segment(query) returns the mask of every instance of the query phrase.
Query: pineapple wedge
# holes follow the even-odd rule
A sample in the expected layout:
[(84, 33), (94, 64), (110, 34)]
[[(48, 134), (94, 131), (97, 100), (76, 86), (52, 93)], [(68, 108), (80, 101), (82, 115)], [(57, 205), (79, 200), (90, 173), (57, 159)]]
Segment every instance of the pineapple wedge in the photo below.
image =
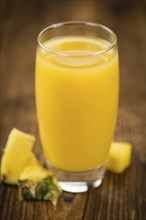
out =
[(132, 145), (126, 142), (113, 142), (110, 149), (109, 154), (107, 165), (107, 170), (109, 170), (115, 173), (120, 173), (124, 171), (130, 164), (131, 160), (132, 149)]
[(17, 184), (17, 181), (21, 173), (31, 154), (32, 149), (35, 141), (35, 137), (33, 136), (20, 131), (18, 129), (14, 128), (13, 128), (9, 135), (4, 152), (1, 162), (1, 180), (6, 183), (11, 184)]
[(18, 182), (19, 190), (20, 200), (50, 200), (55, 206), (57, 202), (57, 200), (61, 192), (61, 190), (58, 184), (56, 179), (53, 175), (52, 172), (49, 171), (43, 167), (41, 165), (33, 153), (32, 153), (26, 166), (24, 167), (23, 171), (20, 176)]

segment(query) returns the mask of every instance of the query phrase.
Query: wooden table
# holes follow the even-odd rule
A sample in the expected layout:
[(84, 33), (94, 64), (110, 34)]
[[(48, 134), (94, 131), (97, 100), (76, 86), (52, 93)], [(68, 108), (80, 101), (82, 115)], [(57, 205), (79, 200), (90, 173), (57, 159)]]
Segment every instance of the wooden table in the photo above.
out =
[(131, 1), (72, 1), (31, 1), (13, 1), (3, 1), (1, 5), (2, 24), (1, 55), (1, 136), (1, 150), (5, 145), (8, 134), (13, 127), (17, 127), (23, 131), (36, 135), (37, 139), (35, 152), (39, 159), (43, 162), (42, 152), (40, 145), (36, 117), (34, 91), (34, 73), (36, 42), (37, 35), (44, 27), (56, 22), (68, 20), (86, 20), (98, 22), (107, 25), (115, 31), (118, 37), (118, 41), (120, 58), (120, 98), (118, 119), (115, 136), (115, 140), (120, 141), (129, 141), (133, 146), (132, 164), (126, 171), (119, 175), (108, 172), (106, 174), (102, 186), (96, 189), (90, 189), (87, 193), (73, 194), (64, 192), (60, 198), (55, 211), (50, 202), (20, 202), (17, 195), (18, 191), (17, 187), (3, 185), (0, 192), (1, 198), (1, 206), (0, 215), (2, 220), (95, 220), (146, 220), (146, 209), (146, 163), (145, 158), (146, 154), (145, 137), (145, 62), (144, 58), (145, 28), (144, 24), (145, 20), (144, 1), (139, 1), (135, 2)]

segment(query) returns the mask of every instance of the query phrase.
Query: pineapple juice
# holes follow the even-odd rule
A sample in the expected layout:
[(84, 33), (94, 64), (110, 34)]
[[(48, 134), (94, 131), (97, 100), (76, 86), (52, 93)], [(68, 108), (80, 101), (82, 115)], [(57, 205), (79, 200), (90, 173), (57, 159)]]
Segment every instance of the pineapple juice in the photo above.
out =
[[(117, 50), (111, 49), (109, 51), (96, 55), (93, 53), (106, 49), (110, 44), (110, 43), (99, 38), (82, 37), (78, 36), (73, 36), (71, 37), (57, 37), (47, 41), (43, 44), (49, 49), (58, 52), (58, 54), (46, 51), (39, 48), (37, 49), (36, 68), (36, 80), (35, 84), (36, 92), (36, 100), (38, 120), (41, 140), (46, 160), (49, 164), (59, 169), (66, 171), (78, 172), (91, 170), (101, 165), (106, 161), (108, 153), (113, 137), (115, 127), (118, 99), (118, 55)], [(63, 56), (59, 54), (63, 52)]]

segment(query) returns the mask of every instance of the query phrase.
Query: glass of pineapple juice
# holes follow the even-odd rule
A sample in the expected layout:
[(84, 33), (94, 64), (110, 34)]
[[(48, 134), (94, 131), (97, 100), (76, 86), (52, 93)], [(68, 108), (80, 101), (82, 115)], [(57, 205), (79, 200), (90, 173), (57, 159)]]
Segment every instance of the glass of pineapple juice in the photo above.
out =
[(59, 181), (61, 188), (66, 191), (73, 192), (80, 192), (87, 191), (89, 186), (97, 187), (101, 184), (105, 171), (108, 154), (111, 143), (113, 139), (116, 121), (118, 102), (119, 80), (119, 70), (118, 59), (117, 38), (113, 31), (102, 25), (90, 22), (84, 22), (77, 21), (73, 22), (65, 22), (52, 25), (44, 29), (38, 36), (38, 44), (36, 58), (36, 74), (35, 81), (36, 105), (40, 136), (47, 165), (55, 174)]

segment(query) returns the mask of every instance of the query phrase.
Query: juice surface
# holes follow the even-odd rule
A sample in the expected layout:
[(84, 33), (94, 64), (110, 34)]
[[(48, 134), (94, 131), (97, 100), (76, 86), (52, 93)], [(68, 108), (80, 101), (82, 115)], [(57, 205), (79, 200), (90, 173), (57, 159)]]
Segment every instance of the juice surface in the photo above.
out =
[[(36, 100), (38, 120), (41, 140), (46, 160), (49, 164), (62, 170), (76, 172), (91, 170), (101, 165), (106, 161), (110, 145), (112, 141), (115, 127), (118, 101), (118, 55), (115, 49), (97, 55), (93, 55), (95, 52), (100, 51), (111, 45), (108, 42), (101, 39), (76, 36), (66, 37), (55, 38), (47, 41), (43, 44), (49, 49), (58, 52), (58, 55), (52, 52), (45, 51), (41, 48), (37, 49), (36, 70)], [(63, 53), (64, 55), (59, 55), (59, 53)]]

